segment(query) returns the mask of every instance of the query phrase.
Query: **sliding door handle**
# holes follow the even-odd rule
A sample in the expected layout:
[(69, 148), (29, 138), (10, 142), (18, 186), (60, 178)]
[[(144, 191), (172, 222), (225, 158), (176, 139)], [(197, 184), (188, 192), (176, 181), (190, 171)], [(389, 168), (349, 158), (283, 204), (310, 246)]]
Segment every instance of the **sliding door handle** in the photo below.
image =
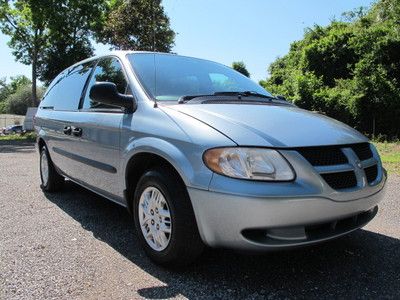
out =
[(69, 135), (71, 135), (72, 130), (71, 126), (65, 126), (63, 130), (64, 134)]
[(72, 134), (75, 136), (80, 137), (82, 134), (82, 128), (74, 127), (72, 130)]

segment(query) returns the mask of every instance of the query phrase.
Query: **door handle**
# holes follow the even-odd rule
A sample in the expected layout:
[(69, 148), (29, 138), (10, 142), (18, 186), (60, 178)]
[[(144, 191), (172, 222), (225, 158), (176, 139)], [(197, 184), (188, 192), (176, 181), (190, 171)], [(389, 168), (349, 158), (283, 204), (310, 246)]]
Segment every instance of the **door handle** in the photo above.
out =
[(80, 137), (82, 134), (82, 128), (74, 127), (72, 130), (72, 134), (75, 136)]
[(72, 130), (71, 127), (72, 126), (65, 126), (63, 130), (64, 134), (69, 135), (70, 135)]

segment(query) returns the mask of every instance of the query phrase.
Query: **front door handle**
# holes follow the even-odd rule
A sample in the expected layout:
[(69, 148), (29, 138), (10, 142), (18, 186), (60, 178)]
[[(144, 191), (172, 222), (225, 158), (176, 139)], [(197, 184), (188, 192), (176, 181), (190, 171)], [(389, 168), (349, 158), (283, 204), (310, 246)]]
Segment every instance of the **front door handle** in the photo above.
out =
[(69, 135), (70, 135), (72, 130), (71, 126), (65, 126), (63, 130), (64, 134)]
[(82, 128), (74, 127), (72, 130), (72, 134), (75, 136), (80, 137), (82, 134)]

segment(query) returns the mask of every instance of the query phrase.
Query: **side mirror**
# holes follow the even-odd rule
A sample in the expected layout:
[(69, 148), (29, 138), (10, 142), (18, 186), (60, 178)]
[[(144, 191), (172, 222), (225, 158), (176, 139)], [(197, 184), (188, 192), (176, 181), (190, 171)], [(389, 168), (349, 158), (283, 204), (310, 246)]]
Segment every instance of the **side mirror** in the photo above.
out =
[(89, 94), (90, 98), (96, 101), (101, 103), (125, 108), (127, 112), (131, 113), (136, 110), (136, 103), (134, 97), (131, 95), (125, 95), (119, 93), (115, 84), (111, 82), (96, 82), (91, 88)]
[(287, 101), (287, 100), (284, 96), (280, 95), (278, 95), (275, 97), (279, 100)]

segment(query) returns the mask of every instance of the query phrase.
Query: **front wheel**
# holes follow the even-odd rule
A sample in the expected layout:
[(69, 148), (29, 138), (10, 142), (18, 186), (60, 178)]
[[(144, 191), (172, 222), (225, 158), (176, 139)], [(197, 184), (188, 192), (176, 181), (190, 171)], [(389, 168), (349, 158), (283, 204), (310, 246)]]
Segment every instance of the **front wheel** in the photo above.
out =
[(50, 158), (47, 148), (43, 146), (40, 151), (40, 169), (41, 187), (43, 191), (48, 192), (54, 192), (59, 191), (62, 187), (64, 183), (64, 177), (58, 174)]
[(138, 236), (142, 246), (147, 255), (155, 262), (159, 264), (174, 267), (184, 266), (194, 261), (194, 259), (200, 255), (204, 247), (200, 237), (189, 197), (184, 185), (175, 173), (166, 168), (158, 168), (146, 172), (139, 181), (134, 196), (133, 202), (135, 225)]

